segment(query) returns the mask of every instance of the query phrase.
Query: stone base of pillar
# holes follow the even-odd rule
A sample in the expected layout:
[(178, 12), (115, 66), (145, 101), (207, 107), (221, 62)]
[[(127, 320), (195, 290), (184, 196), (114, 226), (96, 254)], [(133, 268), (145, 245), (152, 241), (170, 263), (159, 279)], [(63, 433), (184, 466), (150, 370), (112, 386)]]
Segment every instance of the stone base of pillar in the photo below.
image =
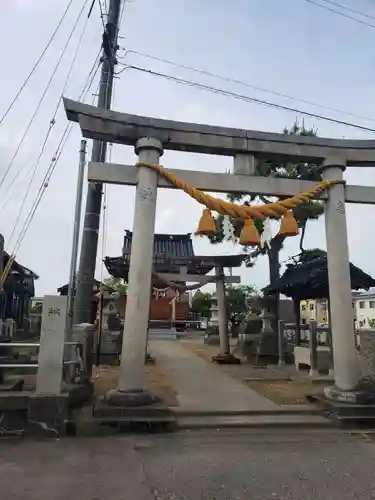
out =
[(375, 388), (372, 390), (364, 390), (360, 389), (351, 391), (343, 391), (333, 386), (334, 387), (328, 387), (324, 389), (324, 395), (326, 399), (334, 402), (346, 404), (363, 405), (375, 405)]
[(227, 353), (229, 354), (219, 354), (212, 357), (212, 361), (213, 363), (222, 364), (241, 364), (241, 360), (233, 354), (231, 353)]
[(332, 420), (338, 425), (343, 427), (362, 428), (366, 427), (371, 428), (375, 428), (375, 391), (360, 390), (348, 391), (343, 391), (335, 387), (329, 387), (324, 389), (323, 394), (315, 395), (308, 398), (311, 402), (316, 403), (322, 409), (323, 415)]
[(142, 389), (129, 391), (121, 391), (117, 389), (110, 389), (104, 397), (104, 401), (110, 406), (127, 407), (135, 407), (152, 405), (161, 402), (160, 398), (152, 393), (148, 391)]
[(94, 419), (102, 424), (106, 424), (115, 425), (120, 427), (137, 426), (145, 425), (147, 428), (160, 426), (167, 427), (175, 425), (175, 417), (173, 411), (161, 401), (161, 399), (149, 392), (144, 390), (122, 391), (116, 389), (108, 392), (106, 396), (99, 398), (95, 404), (93, 410)]
[(334, 383), (334, 378), (326, 374), (319, 374), (315, 377), (311, 377), (310, 381), (314, 384), (319, 384), (324, 383), (328, 385), (330, 385)]

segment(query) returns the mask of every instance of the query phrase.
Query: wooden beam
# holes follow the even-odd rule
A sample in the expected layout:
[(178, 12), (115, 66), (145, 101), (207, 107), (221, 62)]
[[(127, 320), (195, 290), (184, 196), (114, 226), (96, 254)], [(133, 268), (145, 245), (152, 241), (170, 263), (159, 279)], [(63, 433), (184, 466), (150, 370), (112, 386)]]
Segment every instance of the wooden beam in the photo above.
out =
[[(313, 182), (265, 177), (255, 177), (221, 173), (205, 172), (190, 170), (167, 169), (172, 173), (192, 186), (207, 192), (256, 194), (272, 196), (291, 196), (314, 187), (317, 183)], [(137, 186), (137, 169), (134, 165), (106, 164), (90, 162), (88, 168), (88, 181), (105, 183)], [(346, 202), (360, 204), (375, 204), (375, 186), (359, 186), (347, 185), (345, 189)], [(159, 177), (158, 187), (170, 189), (175, 189), (165, 178)], [(319, 199), (327, 199), (327, 194), (323, 193)]]
[[(196, 283), (202, 283), (202, 285), (208, 283), (213, 283), (216, 281), (216, 277), (213, 275), (202, 275), (171, 273), (157, 273), (158, 277), (166, 281), (173, 282)], [(237, 276), (225, 276), (225, 281), (228, 283), (241, 283), (241, 277)]]

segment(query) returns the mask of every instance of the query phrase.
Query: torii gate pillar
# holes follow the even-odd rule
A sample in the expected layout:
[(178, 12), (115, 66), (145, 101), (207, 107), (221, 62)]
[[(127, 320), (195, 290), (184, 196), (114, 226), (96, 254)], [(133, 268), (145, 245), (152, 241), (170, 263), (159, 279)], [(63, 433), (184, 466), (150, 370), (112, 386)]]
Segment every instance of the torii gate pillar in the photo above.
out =
[(225, 288), (225, 279), (224, 270), (222, 266), (216, 266), (215, 269), (215, 274), (217, 279), (216, 284), (216, 290), (218, 310), (219, 320), (220, 353), (220, 357), (224, 358), (229, 357), (230, 353), (229, 337), (228, 326), (228, 314), (226, 297)]
[[(138, 180), (136, 192), (133, 233), (126, 309), (120, 371), (118, 383), (118, 388), (109, 392), (106, 399), (109, 404), (116, 406), (142, 406), (151, 404), (157, 401), (156, 397), (144, 390), (143, 372), (147, 342), (147, 336), (151, 287), (156, 207), (158, 174), (153, 170), (146, 167), (139, 167)], [(160, 157), (163, 153), (163, 146), (159, 140), (147, 137), (139, 139), (136, 144), (135, 150), (140, 162), (149, 162), (158, 164)]]
[[(345, 392), (352, 391), (357, 388), (359, 380), (359, 369), (356, 348), (356, 341), (353, 320), (350, 271), (345, 204), (345, 189), (343, 184), (338, 184), (330, 187), (328, 191), (328, 199), (325, 206), (325, 220), (328, 268), (330, 313), (333, 347), (335, 387), (340, 391)], [(343, 179), (343, 172), (346, 167), (345, 162), (328, 158), (322, 165), (322, 176), (324, 180)], [(327, 397), (333, 395), (327, 393)]]

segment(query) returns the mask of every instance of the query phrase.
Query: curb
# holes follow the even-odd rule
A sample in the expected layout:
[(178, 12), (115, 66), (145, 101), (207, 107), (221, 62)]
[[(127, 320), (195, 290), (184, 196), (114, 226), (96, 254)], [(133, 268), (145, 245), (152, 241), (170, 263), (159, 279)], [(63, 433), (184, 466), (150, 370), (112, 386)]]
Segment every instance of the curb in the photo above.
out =
[(307, 422), (297, 422), (293, 421), (289, 422), (286, 421), (282, 422), (273, 421), (265, 422), (246, 421), (234, 422), (229, 421), (215, 422), (209, 421), (191, 422), (190, 419), (179, 419), (177, 422), (177, 430), (220, 429), (288, 429), (292, 430), (301, 429), (335, 429), (334, 423), (325, 419)]
[(266, 416), (272, 416), (297, 415), (295, 416), (314, 415), (318, 416), (322, 415), (321, 409), (315, 407), (309, 408), (283, 408), (272, 410), (263, 411), (261, 410), (235, 410), (231, 411), (223, 410), (201, 411), (197, 410), (186, 410), (177, 408), (172, 408), (176, 418), (188, 418), (193, 417), (197, 418), (214, 417), (226, 417), (245, 416), (249, 417)]

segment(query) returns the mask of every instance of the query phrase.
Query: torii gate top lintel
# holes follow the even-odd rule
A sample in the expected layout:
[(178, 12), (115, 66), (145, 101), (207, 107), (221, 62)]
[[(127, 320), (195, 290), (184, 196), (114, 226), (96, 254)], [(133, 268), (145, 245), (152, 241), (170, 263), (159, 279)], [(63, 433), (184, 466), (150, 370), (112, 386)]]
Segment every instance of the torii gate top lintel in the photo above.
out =
[(288, 161), (298, 161), (304, 160), (320, 163), (329, 157), (341, 158), (347, 166), (375, 166), (375, 140), (350, 140), (291, 135), (198, 124), (146, 117), (107, 110), (64, 98), (64, 104), (68, 120), (79, 122), (83, 135), (88, 138), (134, 146), (140, 137), (153, 137), (161, 141), (165, 149), (190, 152), (232, 156), (239, 154), (252, 154), (259, 158), (273, 159), (282, 157)]

